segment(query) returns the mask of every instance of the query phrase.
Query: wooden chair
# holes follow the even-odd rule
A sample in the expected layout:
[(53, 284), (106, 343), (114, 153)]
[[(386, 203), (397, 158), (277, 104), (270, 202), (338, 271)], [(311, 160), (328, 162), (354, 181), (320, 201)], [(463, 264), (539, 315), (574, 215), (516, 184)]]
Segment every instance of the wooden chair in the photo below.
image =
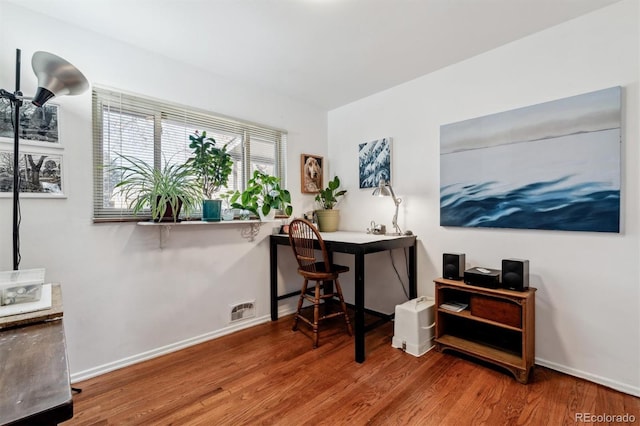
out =
[[(301, 320), (309, 325), (313, 331), (313, 348), (318, 348), (318, 341), (319, 321), (340, 316), (344, 316), (348, 334), (352, 336), (352, 329), (338, 277), (342, 273), (349, 271), (349, 267), (330, 263), (327, 250), (320, 234), (311, 223), (303, 219), (295, 219), (289, 225), (289, 241), (299, 265), (298, 272), (304, 279), (299, 299), (292, 329), (297, 330), (298, 321)], [(305, 299), (313, 304), (313, 321), (309, 320), (300, 313)], [(327, 303), (336, 296), (340, 303), (340, 310), (336, 312), (328, 312)], [(309, 281), (315, 281), (315, 291), (311, 292), (307, 289)], [(320, 304), (324, 304), (323, 315), (320, 316)], [(317, 252), (321, 252), (322, 259), (316, 259)], [(319, 247), (317, 251), (315, 246), (316, 242)], [(331, 282), (335, 284), (334, 292)]]

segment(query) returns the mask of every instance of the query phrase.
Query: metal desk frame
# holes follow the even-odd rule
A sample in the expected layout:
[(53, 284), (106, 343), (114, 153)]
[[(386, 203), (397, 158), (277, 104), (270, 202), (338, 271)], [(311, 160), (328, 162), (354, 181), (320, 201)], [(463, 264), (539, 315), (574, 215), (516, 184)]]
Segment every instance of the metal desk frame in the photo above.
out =
[[(375, 235), (356, 232), (337, 231), (339, 232), (325, 233), (321, 234), (329, 253), (345, 253), (354, 255), (355, 265), (354, 269), (355, 277), (355, 319), (354, 323), (355, 345), (355, 361), (362, 364), (365, 360), (365, 254), (387, 251), (399, 248), (408, 248), (408, 253), (409, 271), (408, 269), (410, 299), (417, 298), (417, 239), (415, 235), (407, 236), (395, 236)], [(299, 294), (300, 291), (283, 295), (278, 295), (277, 259), (277, 245), (290, 245), (288, 234), (270, 235), (270, 287), (271, 317), (272, 321), (278, 320), (278, 301)]]

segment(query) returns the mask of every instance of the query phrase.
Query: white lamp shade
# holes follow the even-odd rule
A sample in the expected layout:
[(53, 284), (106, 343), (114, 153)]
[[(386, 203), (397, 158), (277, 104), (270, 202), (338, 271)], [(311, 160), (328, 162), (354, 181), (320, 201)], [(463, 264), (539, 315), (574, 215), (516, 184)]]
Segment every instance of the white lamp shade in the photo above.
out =
[(392, 195), (386, 183), (382, 178), (379, 183), (379, 186), (375, 188), (372, 194), (374, 196), (378, 196), (382, 197), (385, 196), (390, 196)]
[(74, 66), (62, 58), (47, 52), (39, 51), (34, 53), (32, 60), (32, 64), (33, 70), (38, 79), (38, 88), (32, 103), (37, 106), (42, 106), (46, 101), (55, 96), (70, 95), (78, 95), (86, 91), (89, 87), (89, 83), (83, 74)]

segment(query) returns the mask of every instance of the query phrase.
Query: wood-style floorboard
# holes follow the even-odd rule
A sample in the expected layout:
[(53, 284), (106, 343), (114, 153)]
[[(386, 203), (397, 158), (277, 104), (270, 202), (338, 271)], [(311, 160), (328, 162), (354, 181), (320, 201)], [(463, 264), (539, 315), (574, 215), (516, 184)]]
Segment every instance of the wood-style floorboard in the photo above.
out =
[(391, 347), (392, 323), (385, 324), (366, 335), (366, 361), (362, 364), (354, 363), (354, 343), (338, 323), (320, 334), (320, 347), (313, 351), (309, 333), (300, 326), (301, 331), (291, 332), (291, 316), (270, 322), (75, 384), (82, 392), (74, 396), (74, 418), (62, 425), (422, 425), (575, 425), (577, 412), (595, 415), (634, 415), (636, 424), (640, 423), (640, 399), (590, 382), (537, 366), (528, 385), (519, 384), (508, 372), (447, 352), (441, 354), (433, 350), (418, 358)]

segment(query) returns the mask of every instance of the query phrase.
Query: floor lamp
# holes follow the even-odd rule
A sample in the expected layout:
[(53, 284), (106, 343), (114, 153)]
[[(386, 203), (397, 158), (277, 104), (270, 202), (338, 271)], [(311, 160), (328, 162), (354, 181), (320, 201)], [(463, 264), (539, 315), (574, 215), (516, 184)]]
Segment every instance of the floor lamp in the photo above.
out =
[(403, 234), (397, 222), (399, 206), (402, 201), (400, 198), (397, 198), (390, 184), (383, 179), (381, 179), (378, 186), (371, 195), (383, 197), (386, 196), (391, 196), (395, 205), (395, 213), (392, 220), (392, 224), (396, 232), (390, 233), (385, 234), (398, 236)]
[(19, 242), (20, 210), (19, 199), (20, 181), (19, 158), (19, 142), (20, 110), (23, 100), (30, 100), (36, 107), (40, 107), (55, 96), (70, 95), (77, 95), (86, 91), (89, 86), (88, 81), (80, 71), (64, 59), (50, 53), (39, 51), (32, 56), (32, 68), (38, 80), (38, 88), (34, 97), (25, 97), (20, 90), (21, 58), (21, 50), (16, 48), (15, 91), (12, 93), (0, 88), (0, 97), (8, 100), (11, 106), (13, 119), (14, 142), (13, 159), (13, 270), (18, 270), (20, 261)]

